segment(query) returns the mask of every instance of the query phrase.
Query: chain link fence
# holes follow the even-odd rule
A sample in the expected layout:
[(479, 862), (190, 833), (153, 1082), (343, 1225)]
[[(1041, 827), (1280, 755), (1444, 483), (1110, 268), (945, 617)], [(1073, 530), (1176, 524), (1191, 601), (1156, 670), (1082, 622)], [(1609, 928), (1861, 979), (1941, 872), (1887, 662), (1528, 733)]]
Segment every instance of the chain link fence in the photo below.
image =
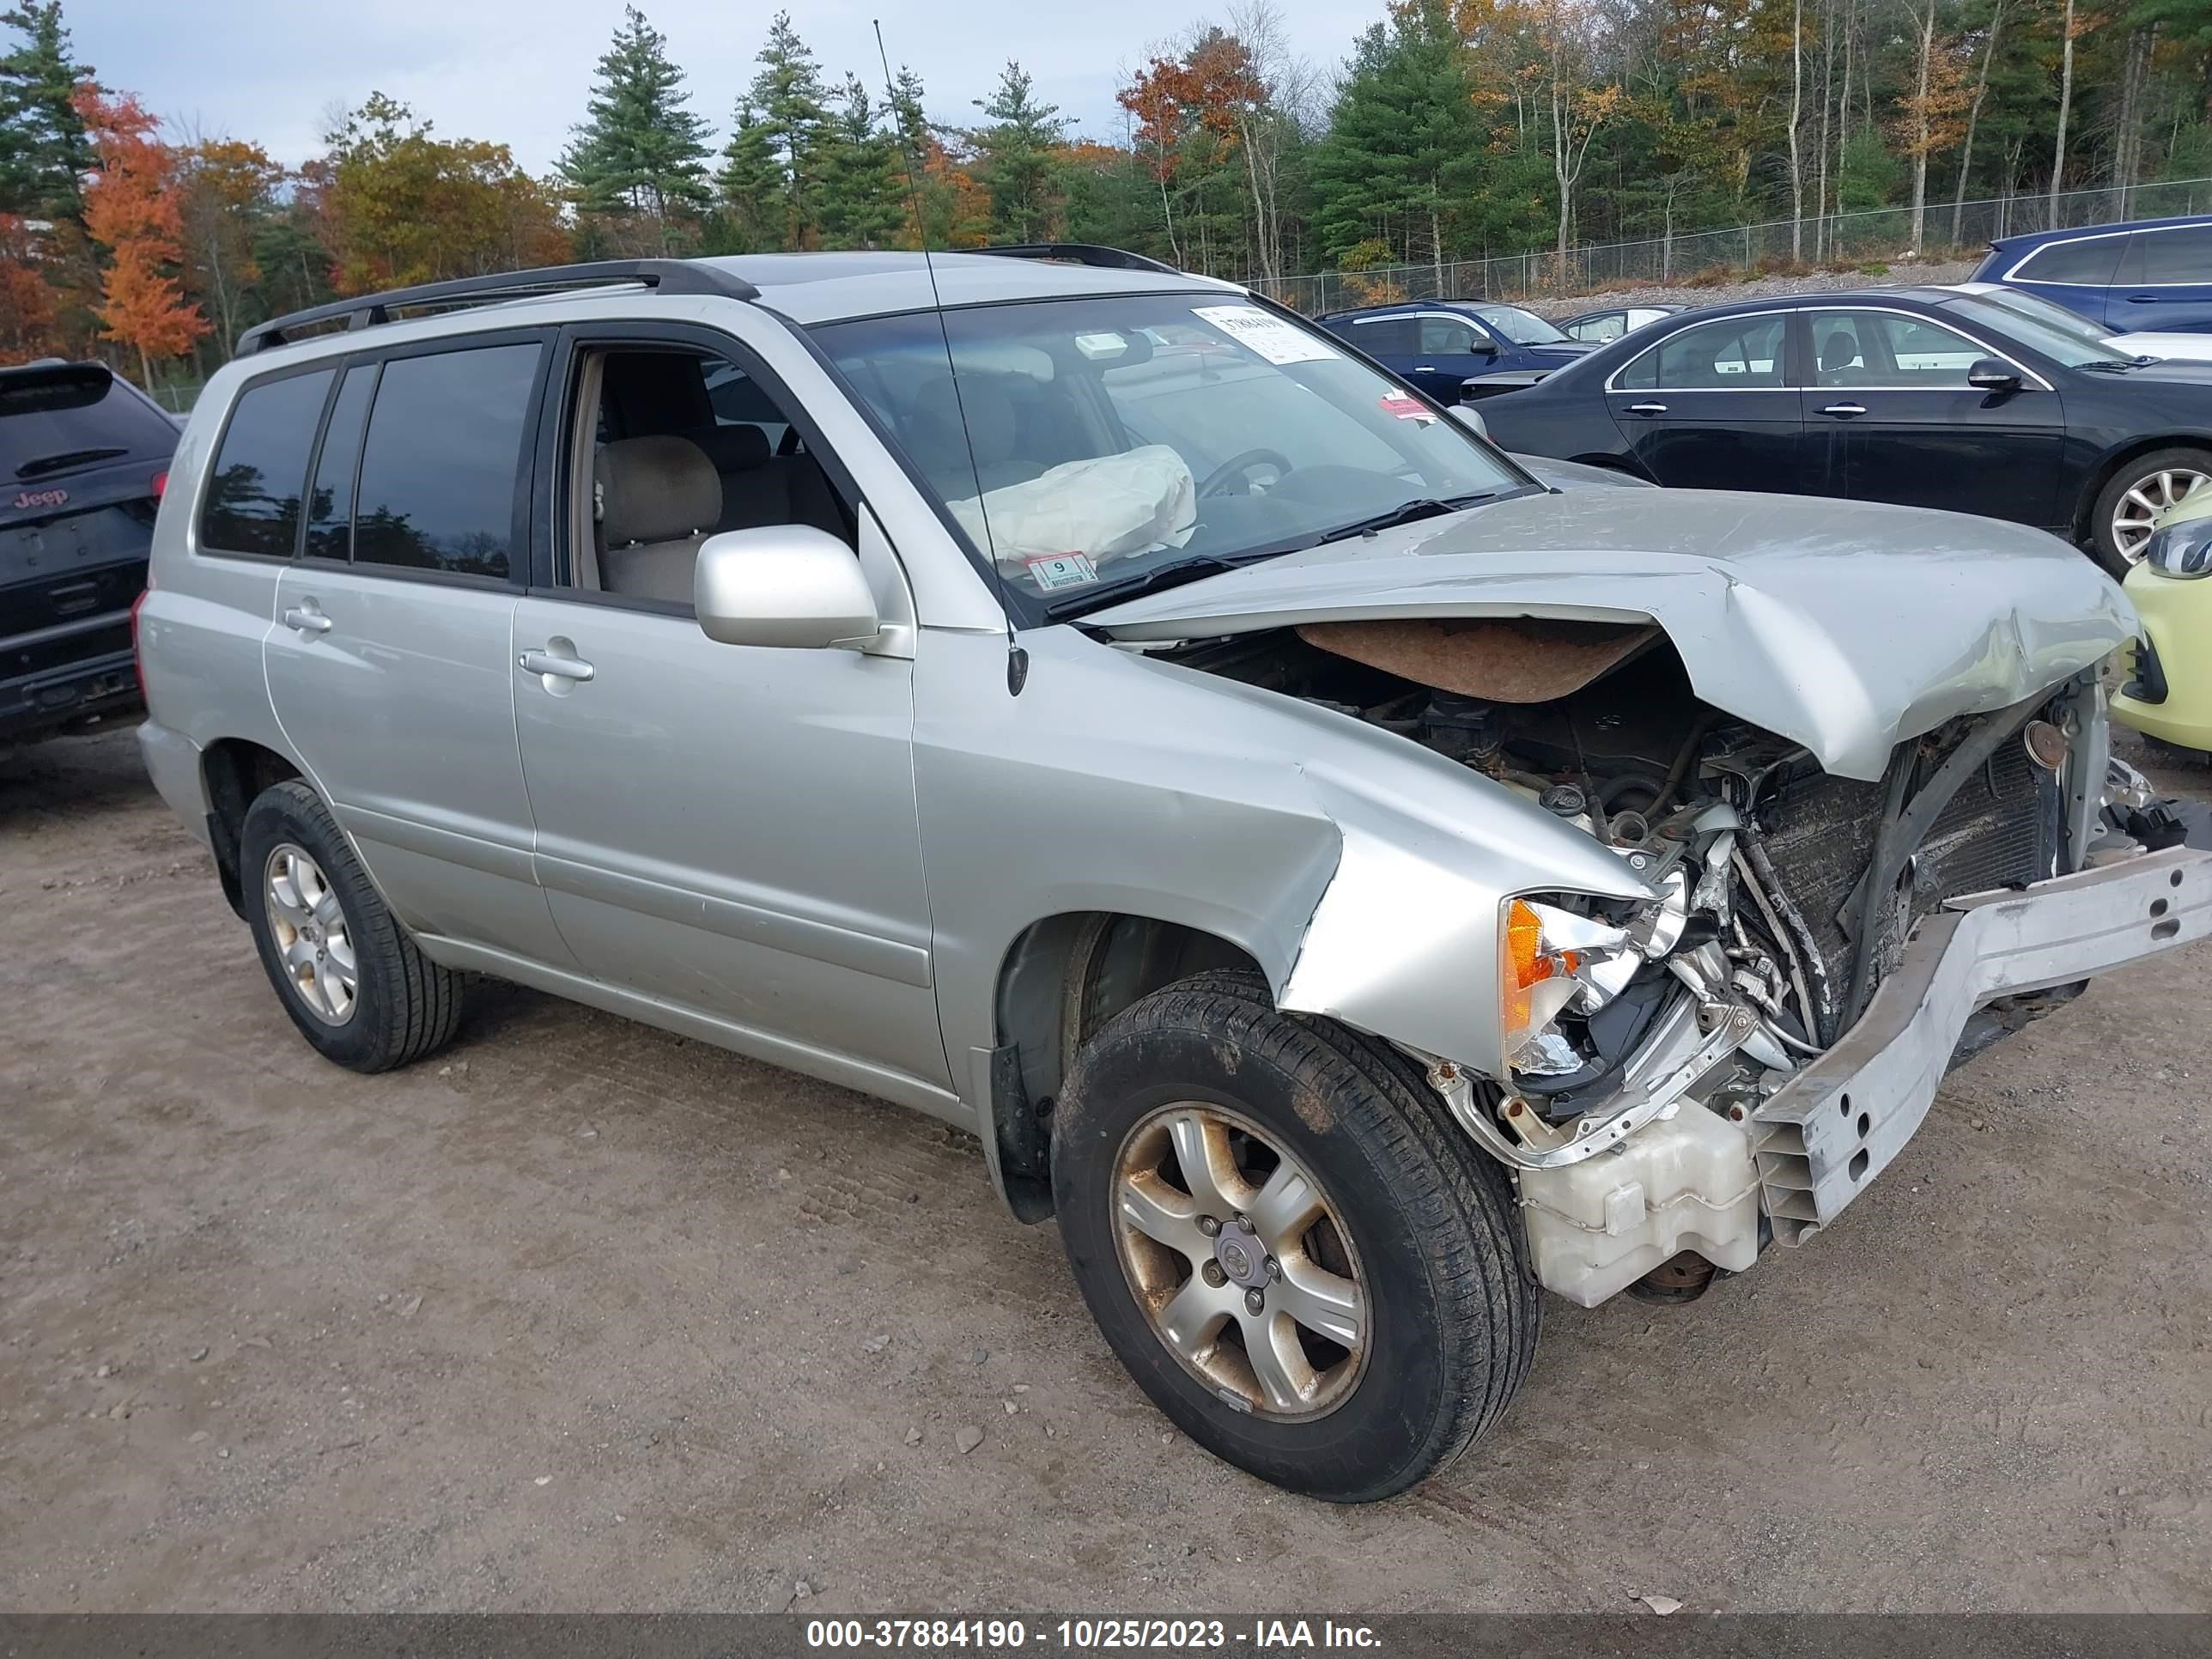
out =
[[(1638, 288), (1708, 284), (1814, 268), (1855, 268), (1911, 257), (1911, 215), (1910, 208), (1887, 208), (1792, 221), (1786, 219), (1654, 239), (1483, 258), (1317, 273), (1250, 285), (1308, 314), (1403, 300), (1551, 300)], [(1929, 204), (1924, 212), (1922, 259), (1978, 258), (1990, 241), (2026, 232), (2212, 211), (2212, 179), (2203, 179), (2059, 193)]]

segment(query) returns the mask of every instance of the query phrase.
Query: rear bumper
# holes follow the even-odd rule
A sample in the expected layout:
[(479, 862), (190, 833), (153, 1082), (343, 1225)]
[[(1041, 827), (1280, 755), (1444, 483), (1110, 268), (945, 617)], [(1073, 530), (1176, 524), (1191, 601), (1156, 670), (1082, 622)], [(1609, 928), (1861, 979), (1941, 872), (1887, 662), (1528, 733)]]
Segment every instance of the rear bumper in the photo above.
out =
[[(137, 706), (139, 697), (132, 653), (129, 649), (102, 653), (16, 678), (0, 680), (0, 738), (22, 738)], [(0, 662), (5, 662), (4, 647), (0, 647)]]
[(150, 780), (163, 800), (204, 845), (212, 846), (208, 821), (210, 811), (200, 748), (185, 737), (149, 719), (137, 728), (140, 750)]
[(1858, 1024), (1754, 1113), (1751, 1127), (1764, 1206), (1779, 1240), (1798, 1243), (1826, 1224), (1878, 1176), (1921, 1125), (1972, 1014), (1999, 999), (2071, 983), (2212, 933), (2212, 852), (2179, 847), (2033, 885), (1957, 899), (1916, 926), (1901, 963), (1885, 980)]

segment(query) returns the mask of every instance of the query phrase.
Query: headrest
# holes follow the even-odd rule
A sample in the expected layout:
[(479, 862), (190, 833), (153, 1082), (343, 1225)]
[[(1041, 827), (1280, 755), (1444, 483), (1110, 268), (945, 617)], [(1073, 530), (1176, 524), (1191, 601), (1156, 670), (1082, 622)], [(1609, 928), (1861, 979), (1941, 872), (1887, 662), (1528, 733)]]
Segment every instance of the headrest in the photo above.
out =
[(677, 540), (714, 529), (721, 515), (721, 484), (714, 465), (696, 442), (672, 435), (651, 435), (610, 442), (599, 451), (593, 467), (600, 502), (603, 537), (606, 547)]
[(1837, 370), (1847, 368), (1859, 356), (1857, 343), (1849, 331), (1839, 326), (1829, 331), (1821, 343), (1819, 356), (1819, 368), (1823, 370)]
[[(957, 443), (963, 417), (967, 447), (972, 447), (972, 459), (977, 466), (1001, 461), (1013, 454), (1018, 432), (1018, 420), (1012, 399), (997, 377), (963, 372), (956, 386), (951, 374), (938, 375), (922, 387), (916, 402), (916, 412), (941, 432), (948, 431)], [(964, 449), (959, 459), (964, 461), (970, 458)]]
[(719, 424), (694, 428), (683, 435), (702, 451), (718, 472), (726, 474), (749, 470), (763, 465), (770, 459), (771, 448), (766, 434), (760, 427), (749, 424)]

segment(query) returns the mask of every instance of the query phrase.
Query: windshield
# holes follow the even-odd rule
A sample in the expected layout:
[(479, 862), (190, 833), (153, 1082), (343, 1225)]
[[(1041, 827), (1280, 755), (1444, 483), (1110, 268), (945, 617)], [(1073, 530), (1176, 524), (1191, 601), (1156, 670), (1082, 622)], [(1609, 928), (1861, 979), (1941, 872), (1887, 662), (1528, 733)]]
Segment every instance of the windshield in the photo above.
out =
[(1571, 343), (1565, 334), (1548, 322), (1520, 307), (1505, 305), (1483, 305), (1469, 308), (1513, 342), (1522, 344)]
[[(2114, 346), (2105, 334), (2077, 314), (2027, 295), (2008, 294), (2001, 299), (1996, 295), (1970, 295), (1945, 302), (1946, 307), (1964, 319), (1974, 320), (2068, 368), (2080, 368), (2093, 362), (2128, 362), (2130, 354), (2124, 348)], [(2026, 301), (2037, 307), (2033, 312), (2016, 302)]]
[(999, 574), (1009, 605), (1027, 622), (1066, 618), (1177, 571), (1189, 576), (1304, 547), (1408, 510), (1438, 511), (1533, 486), (1495, 451), (1313, 328), (1232, 295), (1182, 293), (985, 306), (819, 325), (814, 337)]

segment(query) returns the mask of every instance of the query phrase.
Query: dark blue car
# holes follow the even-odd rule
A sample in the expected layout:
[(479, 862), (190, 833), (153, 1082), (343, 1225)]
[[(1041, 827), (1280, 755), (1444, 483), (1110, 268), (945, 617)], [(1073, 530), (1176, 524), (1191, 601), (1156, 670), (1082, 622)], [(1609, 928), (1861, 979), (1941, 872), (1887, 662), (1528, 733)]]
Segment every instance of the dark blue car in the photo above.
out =
[(1468, 401), (1527, 386), (1592, 349), (1528, 311), (1507, 304), (1422, 301), (1327, 314), (1317, 319), (1321, 325), (1444, 404)]
[(1995, 241), (1973, 280), (2007, 284), (2068, 307), (2115, 334), (2212, 331), (2212, 215), (2021, 234)]

